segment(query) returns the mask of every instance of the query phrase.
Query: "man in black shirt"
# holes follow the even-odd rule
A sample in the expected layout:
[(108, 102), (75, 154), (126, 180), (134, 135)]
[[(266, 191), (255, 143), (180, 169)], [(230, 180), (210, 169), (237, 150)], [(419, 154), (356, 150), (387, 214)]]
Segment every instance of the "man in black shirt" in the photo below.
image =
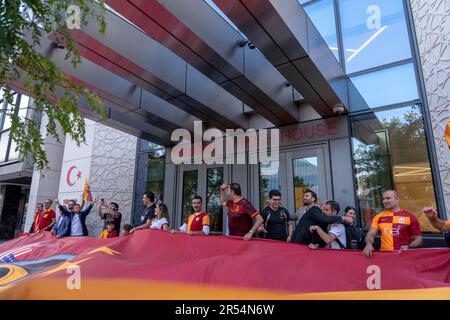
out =
[(143, 197), (144, 210), (141, 216), (140, 224), (138, 225), (141, 225), (145, 227), (150, 227), (151, 223), (151, 221), (155, 216), (155, 207), (156, 209), (155, 201), (155, 197), (153, 193), (151, 192), (146, 192)]
[(323, 230), (327, 230), (328, 224), (338, 223), (342, 223), (351, 224), (353, 221), (353, 219), (349, 217), (335, 216), (327, 216), (323, 214), (319, 206), (316, 205), (317, 199), (317, 195), (314, 191), (310, 190), (306, 190), (304, 194), (304, 204), (306, 207), (306, 211), (300, 220), (298, 224), (293, 237), (292, 242), (300, 244), (309, 245), (312, 241), (312, 235), (310, 231), (310, 226), (315, 225), (320, 226)]
[[(104, 220), (104, 225), (103, 230), (106, 230), (107, 228), (108, 223), (110, 220), (114, 221), (114, 229), (117, 233), (117, 235), (119, 235), (122, 215), (119, 211), (119, 207), (117, 203), (113, 202), (111, 202), (108, 206), (104, 199), (101, 199), (100, 206), (99, 204), (98, 210), (98, 214), (100, 218)], [(102, 207), (106, 208), (107, 212), (106, 213), (102, 211)]]
[(269, 206), (268, 206), (262, 210), (261, 214), (264, 220), (263, 226), (259, 230), (264, 233), (264, 238), (269, 239), (278, 240), (290, 242), (292, 237), (294, 227), (287, 209), (281, 207), (281, 193), (277, 190), (271, 190), (269, 193)]

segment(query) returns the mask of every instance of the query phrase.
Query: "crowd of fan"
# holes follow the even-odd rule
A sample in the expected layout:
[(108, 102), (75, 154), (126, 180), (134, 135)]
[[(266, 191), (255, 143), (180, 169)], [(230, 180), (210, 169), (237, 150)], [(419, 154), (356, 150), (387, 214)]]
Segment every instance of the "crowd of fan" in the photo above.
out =
[[(381, 242), (380, 251), (404, 250), (421, 247), (423, 243), (422, 234), (419, 223), (415, 215), (400, 208), (398, 194), (393, 190), (388, 190), (383, 193), (384, 211), (375, 216), (367, 233), (357, 226), (356, 219), (356, 209), (350, 206), (345, 207), (344, 215), (340, 215), (341, 207), (338, 202), (331, 200), (323, 202), (319, 207), (317, 194), (311, 190), (305, 190), (303, 200), (304, 207), (292, 216), (282, 204), (282, 195), (277, 189), (269, 192), (268, 205), (260, 212), (243, 196), (239, 183), (222, 184), (220, 191), (221, 205), (228, 207), (228, 225), (229, 235), (241, 237), (246, 241), (255, 237), (306, 245), (313, 249), (323, 248), (338, 249), (362, 249), (365, 256), (372, 257), (374, 250), (374, 240), (379, 231)], [(141, 229), (158, 229), (173, 232), (183, 232), (190, 235), (199, 234), (210, 235), (210, 216), (202, 210), (202, 198), (197, 195), (192, 198), (192, 212), (177, 230), (169, 230), (169, 214), (167, 206), (151, 192), (146, 192), (143, 197), (144, 209), (138, 226), (134, 227), (129, 224), (121, 225), (122, 215), (119, 211), (119, 205), (114, 202), (107, 203), (104, 199), (97, 199), (84, 207), (72, 200), (68, 201), (66, 205), (61, 204), (58, 199), (54, 199), (59, 210), (59, 218), (52, 208), (52, 200), (48, 199), (43, 203), (38, 203), (36, 213), (29, 233), (50, 231), (58, 238), (69, 236), (88, 236), (86, 218), (95, 204), (99, 202), (97, 211), (99, 218), (104, 220), (104, 226), (99, 238), (112, 238), (120, 235), (127, 236)], [(439, 220), (436, 209), (423, 208), (423, 212), (435, 228), (447, 234), (450, 229), (450, 221)]]

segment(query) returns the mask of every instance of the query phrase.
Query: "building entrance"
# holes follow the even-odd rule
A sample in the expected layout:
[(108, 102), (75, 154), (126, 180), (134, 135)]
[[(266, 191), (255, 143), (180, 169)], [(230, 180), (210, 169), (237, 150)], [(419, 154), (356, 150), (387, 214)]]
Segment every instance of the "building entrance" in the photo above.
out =
[(320, 145), (311, 146), (282, 151), (280, 153), (280, 160), (272, 163), (262, 163), (259, 167), (259, 183), (260, 209), (264, 208), (267, 205), (268, 195), (271, 189), (277, 189), (281, 191), (282, 195), (283, 205), (288, 209), (291, 214), (299, 213), (303, 207), (303, 197), (304, 193), (308, 188), (318, 193), (319, 201), (330, 199), (332, 195), (328, 149), (324, 143)]
[(179, 177), (180, 184), (179, 184), (177, 204), (179, 209), (175, 215), (175, 225), (178, 226), (183, 224), (187, 218), (193, 211), (191, 204), (192, 198), (196, 195), (200, 195), (203, 200), (203, 209), (210, 217), (211, 224), (210, 227), (211, 234), (223, 234), (226, 229), (225, 225), (224, 209), (220, 201), (220, 186), (225, 182), (229, 182), (229, 173), (228, 166), (224, 165), (184, 165), (180, 166)]

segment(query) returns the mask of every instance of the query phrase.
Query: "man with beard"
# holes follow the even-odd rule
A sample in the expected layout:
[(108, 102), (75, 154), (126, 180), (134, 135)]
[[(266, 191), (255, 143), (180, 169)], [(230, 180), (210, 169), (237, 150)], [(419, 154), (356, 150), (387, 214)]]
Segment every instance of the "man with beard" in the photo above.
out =
[[(303, 202), (306, 207), (306, 211), (300, 220), (295, 231), (292, 242), (300, 244), (308, 245), (312, 243), (313, 235), (310, 231), (310, 227), (316, 225), (320, 226), (323, 230), (327, 230), (328, 224), (342, 223), (351, 224), (353, 221), (353, 219), (349, 217), (335, 216), (327, 216), (322, 213), (319, 206), (316, 205), (317, 199), (317, 195), (314, 191), (310, 190), (305, 190)], [(326, 246), (324, 242), (320, 241), (322, 246)]]

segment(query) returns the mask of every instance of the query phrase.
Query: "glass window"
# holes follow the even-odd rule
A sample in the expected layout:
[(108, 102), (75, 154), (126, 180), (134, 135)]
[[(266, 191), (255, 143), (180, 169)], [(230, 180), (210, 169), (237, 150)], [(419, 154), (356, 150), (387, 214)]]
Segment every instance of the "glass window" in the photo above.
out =
[(147, 179), (147, 185), (146, 190), (154, 193), (157, 198), (163, 201), (164, 180), (165, 164), (165, 149), (158, 145), (152, 144), (149, 149), (148, 154)]
[(15, 151), (15, 149), (17, 145), (15, 141), (11, 139), (11, 144), (8, 159), (8, 161), (12, 161), (20, 159), (19, 158), (19, 152), (17, 151)]
[(207, 169), (207, 183), (206, 206), (206, 211), (210, 217), (210, 229), (211, 233), (223, 233), (223, 207), (220, 200), (220, 187), (223, 183), (223, 179), (224, 175), (223, 167), (219, 167), (217, 168), (211, 168)]
[(321, 0), (304, 6), (304, 9), (315, 26), (331, 50), (338, 61), (339, 61), (339, 53), (337, 39), (334, 9), (333, 0)]
[(0, 89), (0, 108), (1, 110), (3, 106), (4, 94), (4, 90), (1, 86)]
[(351, 117), (352, 129), (352, 143), (354, 155), (357, 185), (357, 195), (362, 224), (365, 229), (369, 228), (374, 215), (383, 210), (382, 195), (383, 190), (394, 189), (398, 192), (401, 208), (413, 214), (417, 215), (423, 231), (435, 231), (428, 222), (427, 218), (421, 213), (421, 209), (426, 206), (436, 207), (436, 200), (432, 181), (421, 108), (417, 105)]
[(24, 95), (21, 95), (20, 104), (18, 112), (18, 114), (21, 119), (25, 119), (26, 117), (27, 112), (28, 108), (29, 101), (29, 97)]
[(5, 162), (6, 158), (6, 154), (9, 140), (9, 131), (0, 134), (0, 162)]
[(319, 194), (318, 171), (318, 164), (317, 157), (307, 157), (303, 158), (293, 159), (293, 171), (294, 187), (295, 207), (295, 211), (303, 207), (303, 200), (304, 192), (308, 189), (312, 190), (318, 194)]
[(411, 54), (409, 39), (402, 0), (339, 0), (340, 8), (341, 24), (346, 69), (347, 73), (351, 73), (405, 59), (410, 58)]
[(0, 102), (0, 131), (4, 130), (3, 129), (3, 120), (5, 116), (4, 102)]
[[(407, 101), (411, 101), (419, 98), (416, 79), (413, 64), (407, 64), (377, 71), (350, 78), (353, 83), (367, 103), (370, 108), (399, 103)], [(361, 110), (365, 106), (358, 105), (356, 101), (350, 97), (350, 103), (351, 111)]]
[(193, 211), (191, 203), (194, 196), (198, 194), (198, 170), (191, 170), (189, 171), (183, 171), (183, 195), (182, 204), (183, 208), (181, 226), (185, 222), (188, 217)]
[[(17, 94), (18, 93), (13, 93), (12, 102), (11, 104), (5, 102), (5, 109), (9, 111), (10, 112), (11, 110), (16, 108)], [(10, 128), (11, 126), (11, 117), (5, 113), (7, 113), (5, 110), (4, 117), (3, 127), (0, 128), (1, 130), (5, 130)], [(1, 126), (1, 122), (0, 124)]]
[(148, 160), (147, 191), (151, 191), (157, 195), (163, 192), (164, 174), (165, 162), (164, 158), (150, 158), (150, 156)]
[(280, 161), (273, 161), (275, 162), (260, 163), (259, 168), (259, 176), (260, 182), (259, 180), (260, 196), (260, 210), (263, 210), (268, 204), (268, 198), (270, 190), (274, 189), (281, 190), (280, 171)]

